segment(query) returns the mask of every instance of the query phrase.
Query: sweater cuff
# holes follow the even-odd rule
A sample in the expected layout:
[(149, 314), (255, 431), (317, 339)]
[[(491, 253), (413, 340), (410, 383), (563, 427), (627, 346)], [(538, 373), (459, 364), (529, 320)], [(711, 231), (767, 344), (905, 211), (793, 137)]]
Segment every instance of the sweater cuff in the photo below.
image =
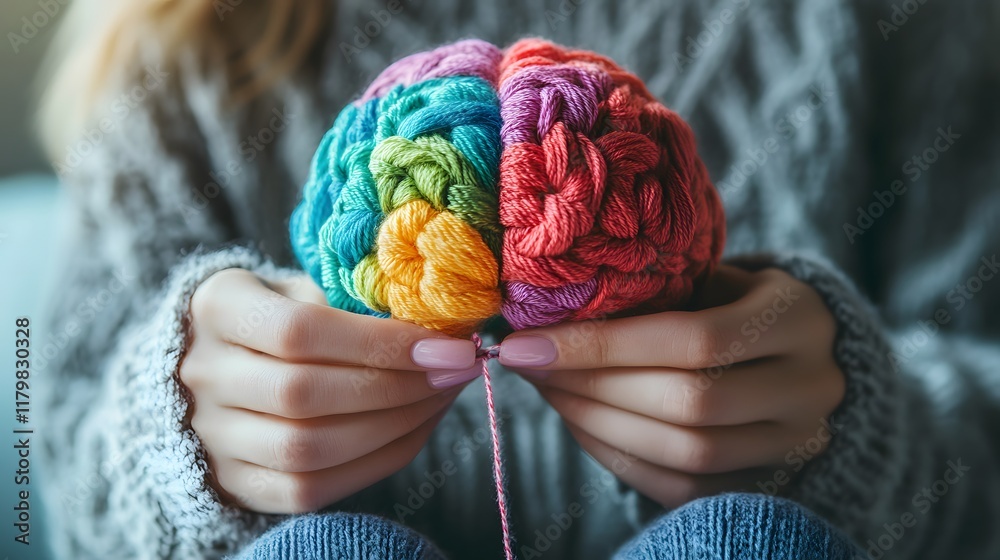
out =
[[(158, 305), (149, 321), (122, 343), (110, 381), (111, 403), (119, 409), (112, 417), (119, 423), (116, 455), (122, 467), (119, 471), (124, 480), (113, 486), (125, 495), (109, 497), (127, 502), (146, 501), (139, 511), (150, 516), (155, 535), (133, 535), (153, 557), (189, 558), (213, 556), (234, 552), (284, 517), (259, 514), (231, 506), (224, 506), (208, 482), (209, 469), (206, 454), (188, 419), (189, 398), (178, 377), (178, 369), (189, 342), (189, 302), (197, 287), (212, 274), (228, 268), (244, 268), (271, 279), (286, 276), (292, 272), (278, 269), (254, 251), (243, 247), (232, 247), (215, 252), (197, 252), (187, 257), (173, 269), (156, 301)], [(152, 527), (146, 523), (137, 522), (136, 527)]]
[(837, 327), (833, 350), (835, 360), (845, 377), (846, 389), (843, 401), (828, 419), (832, 439), (824, 453), (804, 463), (790, 464), (785, 472), (792, 481), (777, 491), (804, 505), (856, 538), (863, 534), (870, 521), (872, 511), (876, 511), (884, 494), (878, 488), (894, 486), (888, 466), (905, 453), (906, 438), (902, 437), (905, 425), (902, 385), (890, 362), (891, 346), (874, 309), (857, 291), (852, 282), (831, 264), (818, 258), (787, 254), (744, 256), (729, 263), (752, 271), (770, 267), (782, 270), (816, 290), (834, 317)]

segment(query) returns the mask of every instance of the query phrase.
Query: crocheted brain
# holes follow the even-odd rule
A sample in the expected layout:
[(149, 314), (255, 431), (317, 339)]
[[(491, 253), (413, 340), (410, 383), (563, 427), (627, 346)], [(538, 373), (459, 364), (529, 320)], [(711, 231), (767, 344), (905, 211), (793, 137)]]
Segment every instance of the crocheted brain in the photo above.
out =
[(721, 256), (725, 223), (719, 198), (696, 151), (692, 131), (676, 114), (655, 100), (640, 80), (605, 57), (536, 40), (523, 40), (504, 50), (482, 41), (467, 40), (404, 58), (381, 72), (360, 99), (343, 109), (317, 149), (302, 200), (290, 222), (293, 249), (302, 265), (325, 292), (330, 305), (353, 312), (405, 320), (455, 336), (471, 335), (486, 319), (502, 314), (515, 329), (593, 318), (625, 311), (648, 312), (680, 308)]

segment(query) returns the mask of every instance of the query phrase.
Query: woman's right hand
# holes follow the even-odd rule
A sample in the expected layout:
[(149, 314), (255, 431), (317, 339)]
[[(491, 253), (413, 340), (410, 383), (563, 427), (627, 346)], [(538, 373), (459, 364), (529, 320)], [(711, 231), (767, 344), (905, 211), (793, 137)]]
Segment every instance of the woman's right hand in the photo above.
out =
[(431, 432), (465, 384), (478, 375), (473, 341), (456, 339), (405, 322), (359, 315), (329, 307), (321, 290), (305, 275), (270, 283), (243, 269), (226, 269), (215, 274), (199, 286), (191, 300), (190, 342), (180, 368), (180, 379), (193, 397), (190, 423), (207, 451), (214, 487), (225, 501), (262, 513), (293, 513), (317, 510), (382, 480), (407, 465), (423, 446)]

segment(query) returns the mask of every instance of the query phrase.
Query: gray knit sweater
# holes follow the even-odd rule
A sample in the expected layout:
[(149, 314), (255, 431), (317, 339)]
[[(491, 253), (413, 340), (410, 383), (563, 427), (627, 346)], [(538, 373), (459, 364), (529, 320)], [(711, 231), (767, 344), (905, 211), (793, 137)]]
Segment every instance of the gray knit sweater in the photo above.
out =
[[(224, 267), (243, 267), (266, 277), (294, 273), (286, 228), (313, 151), (338, 110), (386, 65), (401, 55), (474, 35), (501, 45), (531, 34), (608, 54), (647, 81), (651, 90), (690, 122), (728, 213), (728, 257), (751, 267), (781, 266), (819, 291), (839, 324), (834, 354), (847, 380), (846, 398), (832, 418), (840, 426), (827, 452), (804, 465), (789, 462), (791, 482), (779, 488), (850, 534), (864, 548), (887, 547), (886, 558), (1000, 559), (1000, 312), (997, 247), (1000, 242), (1000, 138), (998, 9), (988, 2), (847, 1), (679, 0), (666, 4), (637, 0), (408, 1), (365, 43), (361, 37), (376, 5), (344, 0), (305, 69), (247, 108), (229, 108), (219, 68), (193, 58), (140, 71), (168, 73), (79, 161), (60, 162), (75, 211), (58, 292), (52, 296), (52, 332), (81, 327), (46, 370), (45, 492), (61, 558), (216, 558), (238, 551), (280, 518), (223, 506), (208, 484), (204, 450), (185, 419), (189, 402), (175, 375), (185, 349), (189, 297), (202, 280)], [(515, 531), (528, 546), (574, 501), (586, 512), (552, 544), (546, 558), (603, 559), (662, 510), (621, 484), (579, 449), (550, 408), (517, 375), (497, 372)], [(496, 558), (500, 530), (490, 485), (482, 387), (473, 383), (460, 397), (416, 460), (407, 469), (335, 506), (341, 510), (381, 513), (425, 533), (453, 558)], [(458, 470), (429, 498), (407, 505), (412, 491), (450, 460)]]

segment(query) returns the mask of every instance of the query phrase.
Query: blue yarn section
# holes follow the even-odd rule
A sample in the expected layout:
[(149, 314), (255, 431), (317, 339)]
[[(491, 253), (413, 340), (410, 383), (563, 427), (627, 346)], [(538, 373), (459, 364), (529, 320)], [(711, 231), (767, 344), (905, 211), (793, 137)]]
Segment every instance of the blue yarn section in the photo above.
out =
[[(496, 91), (487, 81), (477, 77), (460, 76), (432, 79), (408, 86), (396, 86), (383, 97), (346, 106), (323, 138), (313, 158), (300, 203), (292, 214), (289, 225), (293, 251), (303, 268), (324, 291), (331, 306), (357, 313), (385, 317), (391, 316), (388, 309), (372, 309), (362, 301), (354, 286), (353, 273), (359, 262), (375, 251), (379, 228), (385, 217), (384, 201), (380, 201), (370, 165), (372, 152), (379, 143), (396, 135), (412, 141), (427, 135), (445, 136), (467, 160), (482, 185), (488, 189), (481, 204), (464, 201), (463, 208), (474, 208), (473, 214), (458, 216), (476, 227), (496, 220), (500, 149), (499, 134), (502, 123)], [(494, 231), (482, 231), (492, 249), (499, 256), (500, 231), (498, 224)], [(469, 195), (466, 189), (455, 191), (456, 202)]]

